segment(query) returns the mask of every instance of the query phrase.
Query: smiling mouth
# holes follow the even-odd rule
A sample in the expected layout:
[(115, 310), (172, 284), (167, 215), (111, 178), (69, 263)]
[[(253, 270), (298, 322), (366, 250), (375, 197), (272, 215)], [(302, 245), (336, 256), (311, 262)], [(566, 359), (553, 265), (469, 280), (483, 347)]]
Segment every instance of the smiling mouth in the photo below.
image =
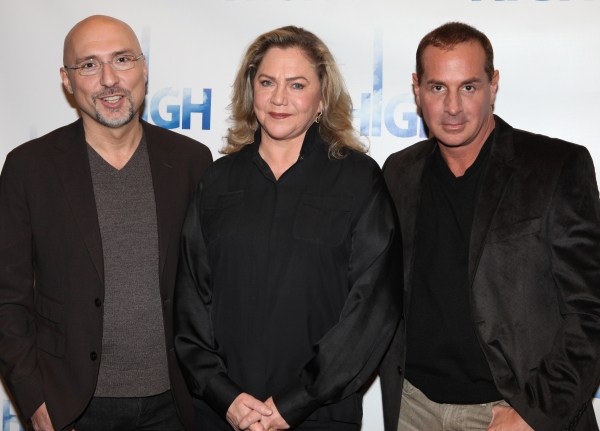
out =
[(129, 92), (122, 88), (118, 87), (113, 87), (100, 92), (98, 92), (92, 95), (92, 99), (96, 102), (99, 101), (105, 104), (110, 105), (114, 105), (119, 103), (124, 98), (128, 97)]
[(290, 114), (283, 113), (269, 112), (269, 114), (272, 118), (277, 119), (283, 119), (287, 118), (292, 115)]
[(101, 99), (103, 100), (110, 103), (114, 103), (120, 100), (123, 96), (117, 95), (115, 96), (111, 96), (103, 98)]

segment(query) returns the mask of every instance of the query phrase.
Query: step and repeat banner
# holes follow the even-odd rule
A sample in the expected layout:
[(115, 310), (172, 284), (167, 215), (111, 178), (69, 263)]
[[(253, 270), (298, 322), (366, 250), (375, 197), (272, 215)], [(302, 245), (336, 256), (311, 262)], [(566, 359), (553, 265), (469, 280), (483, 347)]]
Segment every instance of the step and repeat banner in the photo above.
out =
[[(0, 0), (1, 9), (0, 20), (0, 90), (5, 98), (0, 107), (0, 161), (15, 146), (75, 120), (79, 112), (63, 89), (59, 74), (64, 36), (75, 23), (90, 15), (99, 14), (114, 16), (130, 24), (139, 37), (149, 68), (149, 80), (144, 116), (149, 122), (189, 136), (209, 146), (215, 158), (219, 156), (227, 123), (231, 86), (244, 49), (259, 33), (290, 24), (304, 27), (321, 37), (336, 57), (353, 100), (356, 127), (370, 142), (370, 154), (381, 166), (388, 155), (426, 137), (422, 121), (418, 115), (411, 87), (411, 75), (415, 67), (415, 52), (419, 41), (428, 31), (448, 21), (463, 21), (485, 32), (495, 48), (495, 67), (500, 70), (500, 87), (494, 111), (513, 126), (586, 145), (600, 167), (600, 103), (600, 0), (178, 0), (104, 0), (100, 2), (68, 0)], [(363, 431), (383, 431), (379, 385), (376, 379), (368, 389), (364, 404)], [(1, 431), (16, 431), (22, 429), (18, 416), (0, 385)]]

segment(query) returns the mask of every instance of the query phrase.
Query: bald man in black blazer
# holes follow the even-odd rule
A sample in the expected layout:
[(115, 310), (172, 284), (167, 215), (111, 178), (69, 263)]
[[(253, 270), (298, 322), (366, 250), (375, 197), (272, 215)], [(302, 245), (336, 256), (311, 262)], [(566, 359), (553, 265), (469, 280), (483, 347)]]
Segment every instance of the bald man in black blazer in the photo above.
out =
[[(125, 23), (108, 17), (95, 16), (82, 21), (69, 34), (65, 42), (65, 67), (61, 69), (63, 83), (81, 108), (82, 119), (15, 148), (7, 157), (0, 179), (0, 371), (22, 417), (31, 420), (35, 430), (71, 430), (77, 420), (76, 429), (124, 430), (129, 428), (116, 422), (122, 410), (136, 416), (139, 411), (122, 407), (132, 399), (151, 402), (164, 398), (170, 421), (178, 429), (193, 429), (193, 405), (173, 350), (173, 296), (182, 224), (189, 201), (204, 171), (213, 159), (205, 146), (185, 136), (149, 124), (139, 119), (139, 110), (145, 96), (147, 73), (145, 61), (134, 33)], [(146, 322), (157, 322), (157, 349), (139, 354), (141, 362), (148, 356), (158, 356), (161, 369), (156, 371), (128, 370), (150, 380), (161, 373), (160, 393), (126, 399), (102, 395), (102, 400), (94, 397), (102, 362), (105, 358), (106, 314), (124, 305), (135, 308), (144, 306), (144, 301), (152, 303)], [(119, 201), (123, 207), (110, 208), (120, 197), (117, 189), (108, 189), (107, 205), (112, 212), (101, 216), (97, 192), (103, 185), (102, 178), (93, 175), (90, 161), (115, 174), (128, 169), (132, 160), (148, 160), (143, 177), (148, 179), (143, 190), (152, 210), (143, 214), (143, 222), (128, 216), (127, 222), (133, 227), (124, 233), (133, 237), (140, 228), (154, 238), (155, 248), (133, 243), (112, 257), (107, 250), (107, 239), (116, 244), (115, 233), (103, 228), (103, 222), (118, 222), (113, 227), (123, 226), (119, 216), (134, 213), (131, 203)], [(148, 271), (153, 286), (146, 301), (134, 293), (122, 304), (109, 303), (106, 288), (109, 261), (118, 270), (120, 261), (136, 261), (135, 255), (148, 252), (157, 259), (149, 262)], [(117, 327), (116, 332), (126, 345), (133, 343), (146, 324), (135, 320), (129, 327)], [(99, 410), (93, 400), (113, 403)], [(133, 284), (123, 283), (112, 287), (129, 290)], [(127, 390), (135, 392), (136, 378)], [(159, 423), (158, 429), (168, 429)]]

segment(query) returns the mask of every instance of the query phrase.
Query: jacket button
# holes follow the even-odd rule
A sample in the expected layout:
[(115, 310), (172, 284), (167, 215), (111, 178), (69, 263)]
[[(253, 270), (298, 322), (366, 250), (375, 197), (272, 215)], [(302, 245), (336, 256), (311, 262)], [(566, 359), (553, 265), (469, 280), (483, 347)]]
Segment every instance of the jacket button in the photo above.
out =
[(93, 362), (94, 361), (97, 359), (97, 353), (93, 351), (93, 352), (90, 353), (90, 358)]
[(401, 376), (402, 374), (402, 369), (399, 365), (397, 368), (397, 370), (399, 375)]
[(100, 298), (96, 298), (95, 301), (95, 303), (96, 307), (100, 307), (102, 304), (102, 302)]
[(401, 312), (400, 319), (403, 320), (404, 320), (404, 312)]

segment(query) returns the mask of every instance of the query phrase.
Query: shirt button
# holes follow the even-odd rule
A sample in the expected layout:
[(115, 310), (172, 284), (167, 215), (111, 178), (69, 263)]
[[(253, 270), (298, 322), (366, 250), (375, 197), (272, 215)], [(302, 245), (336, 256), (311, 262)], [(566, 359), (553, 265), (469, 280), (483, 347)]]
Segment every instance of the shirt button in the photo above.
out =
[(95, 301), (95, 303), (96, 307), (100, 307), (102, 304), (102, 302), (100, 298), (96, 298)]
[(402, 369), (399, 365), (397, 368), (397, 370), (399, 375), (401, 376), (402, 374)]
[(404, 320), (404, 314), (405, 313), (401, 312), (400, 319), (403, 320)]
[(97, 353), (93, 351), (93, 352), (90, 353), (90, 358), (93, 362), (94, 361), (97, 359)]

